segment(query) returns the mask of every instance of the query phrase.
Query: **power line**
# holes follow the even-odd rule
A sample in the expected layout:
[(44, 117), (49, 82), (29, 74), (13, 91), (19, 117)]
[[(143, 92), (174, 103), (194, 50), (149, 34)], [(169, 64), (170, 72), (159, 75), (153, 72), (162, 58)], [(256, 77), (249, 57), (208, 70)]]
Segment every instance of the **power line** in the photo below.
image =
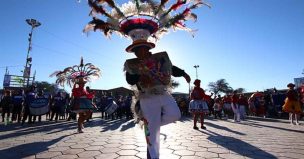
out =
[(12, 65), (10, 66), (0, 66), (0, 68), (4, 68), (9, 67), (7, 68), (12, 67), (25, 67), (22, 65)]
[(61, 55), (65, 55), (71, 57), (75, 57), (71, 55), (64, 52), (60, 51), (50, 48), (49, 48), (35, 44), (34, 42), (33, 45), (33, 46), (46, 50), (52, 53), (53, 53)]
[(97, 53), (94, 51), (92, 51), (92, 50), (82, 46), (72, 41), (68, 40), (65, 39), (57, 35), (46, 30), (42, 30), (44, 29), (41, 30), (48, 34), (60, 40), (66, 42), (64, 43), (68, 43), (72, 45), (82, 49), (88, 51), (88, 53), (98, 54), (105, 57), (105, 58), (110, 59), (114, 61), (115, 61), (114, 59), (108, 56), (106, 56), (103, 54)]
[[(79, 57), (78, 57), (74, 55), (69, 54), (65, 52), (60, 51), (50, 48), (49, 48), (35, 44), (32, 45), (35, 46), (35, 47), (43, 49), (51, 53), (53, 53), (59, 55), (63, 55), (68, 57), (72, 59), (79, 60)], [(91, 59), (92, 61), (92, 58), (88, 57), (86, 57), (86, 59)], [(107, 65), (105, 66), (109, 66), (111, 67), (114, 65)], [(103, 64), (104, 66), (105, 64), (104, 62)]]

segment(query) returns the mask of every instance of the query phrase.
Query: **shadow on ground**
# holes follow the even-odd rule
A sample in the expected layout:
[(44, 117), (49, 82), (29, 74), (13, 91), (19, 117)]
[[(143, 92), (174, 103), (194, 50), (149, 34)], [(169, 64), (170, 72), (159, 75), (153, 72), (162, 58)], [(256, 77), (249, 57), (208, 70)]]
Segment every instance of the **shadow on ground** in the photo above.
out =
[(48, 147), (55, 144), (67, 136), (62, 136), (58, 138), (53, 140), (41, 142), (37, 142), (24, 144), (13, 147), (8, 148), (3, 150), (0, 150), (0, 154), (1, 158), (6, 159), (15, 159), (28, 157), (48, 150), (49, 149)]
[(43, 121), (43, 122), (30, 125), (21, 126), (16, 124), (6, 126), (2, 128), (2, 132), (14, 130), (18, 129), (19, 130), (8, 133), (0, 134), (0, 140), (5, 139), (11, 138), (18, 137), (25, 135), (36, 133), (46, 132), (46, 134), (51, 134), (59, 132), (66, 130), (75, 129), (75, 131), (77, 126), (76, 122), (72, 122), (66, 121), (55, 123), (56, 122)]
[(212, 142), (226, 148), (227, 149), (234, 152), (234, 153), (242, 155), (249, 158), (256, 159), (266, 158), (269, 159), (276, 159), (277, 157), (252, 145), (239, 139), (232, 137), (228, 136), (224, 136), (216, 133), (209, 130), (205, 131), (200, 131), (203, 133), (210, 136), (207, 139)]

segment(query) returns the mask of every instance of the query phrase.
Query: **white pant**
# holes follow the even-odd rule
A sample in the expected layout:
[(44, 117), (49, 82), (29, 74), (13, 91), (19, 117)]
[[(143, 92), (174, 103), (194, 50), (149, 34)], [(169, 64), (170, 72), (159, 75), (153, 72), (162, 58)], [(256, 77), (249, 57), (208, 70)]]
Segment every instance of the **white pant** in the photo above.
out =
[(240, 112), (239, 105), (237, 104), (232, 104), (234, 103), (231, 104), (234, 114), (234, 121), (240, 121)]
[(245, 119), (246, 115), (246, 110), (244, 105), (240, 105), (240, 109), (239, 107), (240, 111), (240, 117), (243, 121)]
[(148, 148), (151, 158), (159, 158), (160, 138), (160, 126), (168, 124), (177, 120), (181, 117), (181, 114), (176, 102), (174, 98), (167, 92), (164, 92), (166, 93), (160, 95), (156, 95), (142, 96), (140, 99), (140, 103), (144, 118), (147, 120), (148, 124), (149, 136), (146, 136), (149, 141)]

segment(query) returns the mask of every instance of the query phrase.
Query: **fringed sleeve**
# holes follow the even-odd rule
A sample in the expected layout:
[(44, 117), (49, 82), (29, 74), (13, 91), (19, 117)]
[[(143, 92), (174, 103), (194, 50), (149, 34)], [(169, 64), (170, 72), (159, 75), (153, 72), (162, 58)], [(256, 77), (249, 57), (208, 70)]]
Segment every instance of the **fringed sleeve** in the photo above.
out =
[(172, 76), (176, 77), (180, 77), (185, 75), (186, 74), (185, 71), (175, 66), (172, 66)]

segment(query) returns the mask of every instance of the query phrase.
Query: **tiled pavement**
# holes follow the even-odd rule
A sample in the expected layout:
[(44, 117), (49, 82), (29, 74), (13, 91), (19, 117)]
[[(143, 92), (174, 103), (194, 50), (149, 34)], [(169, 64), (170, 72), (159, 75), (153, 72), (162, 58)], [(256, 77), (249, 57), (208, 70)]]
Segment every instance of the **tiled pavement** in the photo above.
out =
[[(299, 126), (287, 124), (289, 122), (282, 120), (266, 120), (258, 118), (252, 118), (240, 123), (234, 123), (230, 120), (206, 120), (207, 130), (192, 130), (192, 120), (189, 118), (184, 118), (179, 121), (161, 128), (161, 159), (189, 159), (212, 158), (229, 158), (233, 159), (244, 158), (264, 159), (273, 158), (291, 158), (304, 159), (304, 124)], [(46, 122), (30, 126), (27, 125), (23, 127), (16, 124), (5, 126), (1, 123), (0, 126), (0, 159), (39, 158), (66, 159), (80, 158), (89, 159), (127, 159), (146, 158), (146, 145), (142, 130), (134, 125), (132, 121), (120, 120), (104, 120), (96, 117), (92, 122), (85, 125), (85, 133), (79, 134), (76, 133), (76, 124), (74, 121)]]

